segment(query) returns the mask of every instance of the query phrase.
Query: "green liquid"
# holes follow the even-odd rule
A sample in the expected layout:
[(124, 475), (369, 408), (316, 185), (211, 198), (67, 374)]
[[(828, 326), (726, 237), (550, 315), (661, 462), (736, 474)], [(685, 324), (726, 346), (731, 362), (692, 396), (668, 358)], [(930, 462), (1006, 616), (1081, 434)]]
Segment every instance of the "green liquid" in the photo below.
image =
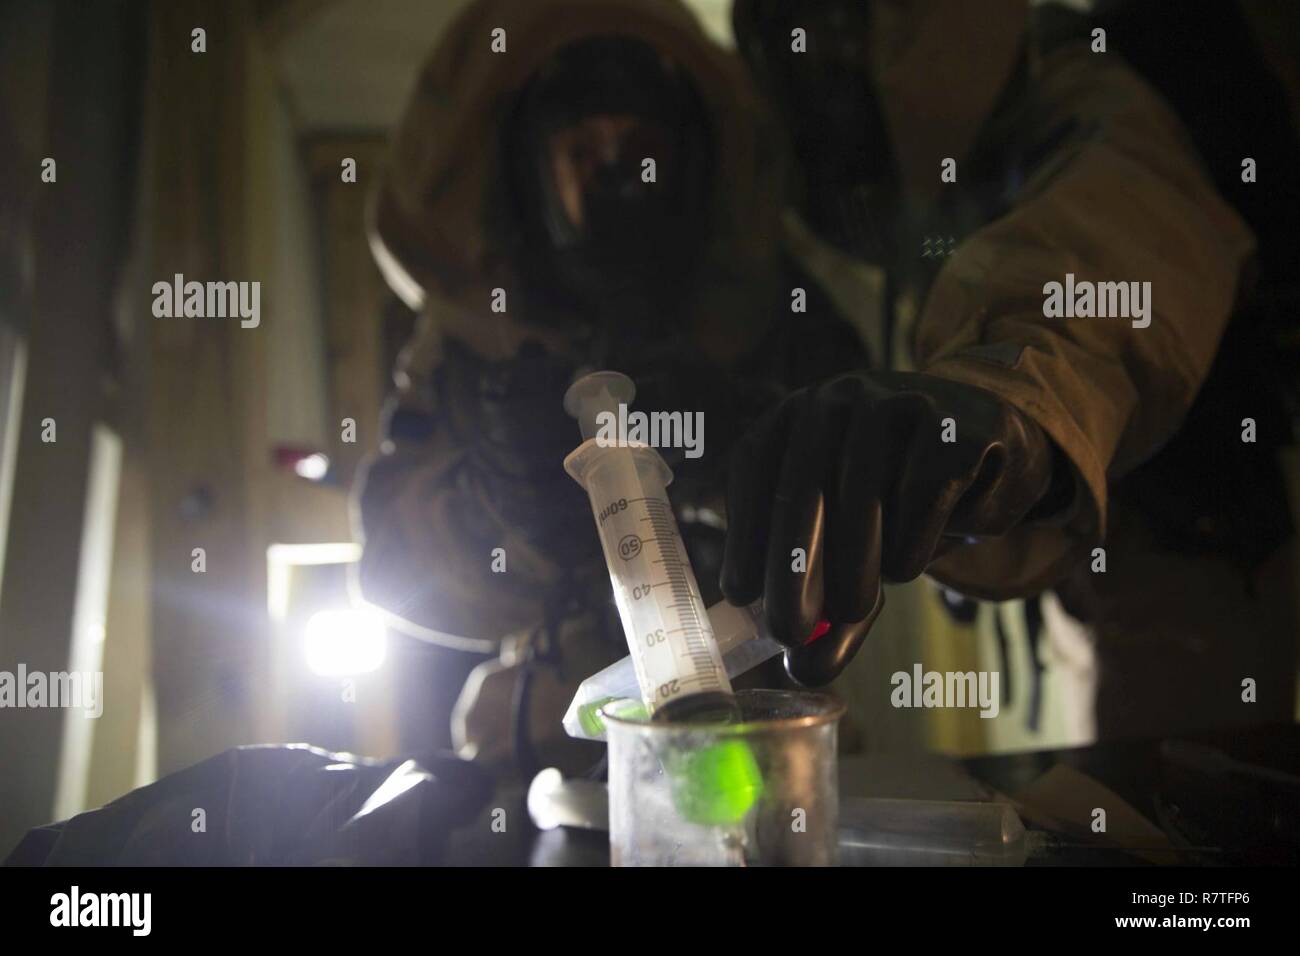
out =
[(761, 771), (750, 747), (744, 740), (722, 740), (697, 752), (679, 754), (665, 770), (670, 774), (674, 803), (682, 818), (693, 823), (712, 826), (731, 826), (741, 822), (762, 796), (764, 788)]

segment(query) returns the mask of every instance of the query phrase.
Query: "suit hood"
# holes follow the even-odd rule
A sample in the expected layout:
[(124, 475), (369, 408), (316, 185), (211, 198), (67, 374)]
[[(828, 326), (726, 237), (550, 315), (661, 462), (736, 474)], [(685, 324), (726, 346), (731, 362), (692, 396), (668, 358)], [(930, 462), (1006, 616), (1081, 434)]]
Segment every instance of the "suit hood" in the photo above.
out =
[(421, 309), (430, 294), (458, 303), (484, 303), (489, 289), (509, 286), (514, 279), (508, 237), (519, 234), (508, 190), (509, 170), (504, 168), (503, 128), (529, 81), (560, 49), (576, 41), (603, 34), (635, 37), (678, 63), (694, 83), (711, 125), (713, 181), (709, 196), (707, 252), (711, 268), (741, 275), (762, 269), (776, 257), (783, 164), (775, 145), (778, 141), (738, 59), (709, 39), (688, 9), (675, 0), (483, 0), (470, 6), (449, 28), (420, 75), (396, 135), (389, 165), (370, 210), (371, 250), (394, 291), (412, 308)]

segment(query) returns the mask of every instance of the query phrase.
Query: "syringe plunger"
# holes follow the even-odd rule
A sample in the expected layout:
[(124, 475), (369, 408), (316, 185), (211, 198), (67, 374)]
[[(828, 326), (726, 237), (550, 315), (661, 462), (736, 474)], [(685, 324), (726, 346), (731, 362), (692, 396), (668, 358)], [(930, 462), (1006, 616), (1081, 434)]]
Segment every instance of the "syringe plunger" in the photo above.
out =
[(564, 410), (579, 422), (583, 440), (595, 438), (599, 430), (598, 417), (603, 411), (618, 416), (619, 405), (629, 406), (635, 397), (635, 384), (627, 375), (613, 371), (601, 371), (588, 374), (574, 382), (566, 392), (564, 399)]

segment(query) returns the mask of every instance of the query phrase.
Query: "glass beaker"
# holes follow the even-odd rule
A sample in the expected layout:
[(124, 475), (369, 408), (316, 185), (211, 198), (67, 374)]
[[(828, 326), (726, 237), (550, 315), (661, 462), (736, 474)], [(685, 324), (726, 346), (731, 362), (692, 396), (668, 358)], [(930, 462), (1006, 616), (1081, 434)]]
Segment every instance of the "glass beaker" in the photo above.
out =
[(841, 703), (823, 694), (768, 690), (746, 690), (734, 695), (741, 717), (728, 723), (648, 721), (640, 701), (616, 701), (602, 709), (608, 739), (611, 856), (615, 866), (835, 865), (837, 849), (837, 724), (845, 709)]

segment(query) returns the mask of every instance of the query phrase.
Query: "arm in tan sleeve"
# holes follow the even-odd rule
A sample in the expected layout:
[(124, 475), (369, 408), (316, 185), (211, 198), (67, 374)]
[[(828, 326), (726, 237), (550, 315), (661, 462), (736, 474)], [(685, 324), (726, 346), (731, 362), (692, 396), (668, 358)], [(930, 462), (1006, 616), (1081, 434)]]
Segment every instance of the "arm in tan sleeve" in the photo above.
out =
[[(1072, 507), (1050, 524), (1028, 524), (1003, 537), (959, 548), (932, 565), (934, 576), (979, 597), (1002, 598), (1040, 591), (1105, 538), (1108, 482), (1151, 457), (1176, 430), (1211, 366), (1254, 241), (1235, 213), (1219, 198), (1168, 106), (1117, 58), (1078, 47), (1061, 50), (1045, 61), (1036, 91), (1044, 130), (1071, 123), (1074, 133), (1038, 167), (1012, 210), (965, 241), (939, 274), (917, 323), (917, 366), (931, 374), (976, 385), (998, 394), (1037, 422), (1059, 447), (1073, 472), (1077, 488)], [(1149, 325), (1139, 328), (1126, 318), (1045, 318), (1045, 284), (1065, 281), (1068, 272), (1079, 282), (1150, 282)]]

